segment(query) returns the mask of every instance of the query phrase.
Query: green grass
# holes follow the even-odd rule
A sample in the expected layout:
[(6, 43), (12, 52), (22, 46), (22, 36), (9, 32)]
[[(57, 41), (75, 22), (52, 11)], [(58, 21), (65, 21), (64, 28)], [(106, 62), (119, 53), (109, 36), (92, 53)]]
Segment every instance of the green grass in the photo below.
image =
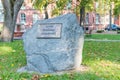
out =
[(89, 42), (85, 42), (83, 53), (84, 57), (83, 55), (83, 65), (86, 65), (90, 67), (90, 71), (94, 73), (98, 76), (102, 78), (104, 79), (102, 80), (119, 80), (120, 78), (120, 74), (119, 76), (120, 72), (120, 42), (93, 42), (87, 41)]
[[(101, 42), (87, 41), (84, 43), (83, 56), (83, 60), (82, 65), (88, 67), (88, 70), (83, 71), (79, 73), (73, 73), (61, 75), (50, 75), (46, 74), (41, 76), (41, 80), (120, 80), (120, 42)], [(17, 73), (16, 70), (21, 67), (26, 65), (26, 60), (25, 53), (23, 49), (22, 41), (15, 41), (11, 43), (4, 43), (0, 42), (0, 80), (31, 80), (32, 76), (36, 73), (31, 74), (27, 73)]]
[(114, 40), (120, 40), (120, 34), (90, 34), (92, 35), (86, 34), (85, 37), (85, 39), (101, 39)]

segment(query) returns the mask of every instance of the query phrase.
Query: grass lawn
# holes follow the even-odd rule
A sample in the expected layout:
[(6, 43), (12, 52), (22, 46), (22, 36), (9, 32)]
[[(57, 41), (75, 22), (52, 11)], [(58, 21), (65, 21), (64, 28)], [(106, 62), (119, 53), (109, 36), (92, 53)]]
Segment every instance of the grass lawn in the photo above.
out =
[(120, 40), (120, 34), (90, 34), (92, 35), (86, 34), (85, 37), (87, 39), (101, 39), (114, 40)]
[[(83, 60), (82, 65), (88, 67), (88, 70), (83, 71), (79, 73), (73, 73), (61, 75), (51, 75), (45, 74), (47, 75), (42, 75), (41, 79), (39, 80), (120, 80), (120, 42), (101, 42), (87, 41), (84, 43), (83, 56)], [(22, 41), (21, 41), (18, 40), (11, 43), (4, 43), (0, 42), (0, 80), (31, 80), (32, 76), (36, 73), (31, 74), (25, 73), (17, 73), (16, 70), (21, 67), (26, 65), (26, 58), (25, 53), (23, 49)]]

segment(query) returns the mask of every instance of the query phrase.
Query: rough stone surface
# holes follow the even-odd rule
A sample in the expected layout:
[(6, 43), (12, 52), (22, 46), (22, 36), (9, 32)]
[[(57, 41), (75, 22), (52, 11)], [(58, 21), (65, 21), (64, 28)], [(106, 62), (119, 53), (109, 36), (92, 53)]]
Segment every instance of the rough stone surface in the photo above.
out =
[[(33, 71), (43, 73), (50, 73), (59, 71), (63, 71), (72, 69), (76, 69), (79, 68), (82, 60), (82, 51), (84, 40), (84, 35), (82, 27), (79, 26), (77, 19), (75, 14), (65, 14), (67, 15), (62, 15), (58, 17), (52, 19), (40, 20), (37, 21), (30, 30), (29, 30), (23, 35), (24, 47), (26, 53), (27, 61), (27, 66), (24, 68), (28, 71)], [(37, 33), (38, 25), (42, 23), (62, 23), (61, 38), (59, 39), (44, 39), (39, 39), (35, 36), (39, 35)]]

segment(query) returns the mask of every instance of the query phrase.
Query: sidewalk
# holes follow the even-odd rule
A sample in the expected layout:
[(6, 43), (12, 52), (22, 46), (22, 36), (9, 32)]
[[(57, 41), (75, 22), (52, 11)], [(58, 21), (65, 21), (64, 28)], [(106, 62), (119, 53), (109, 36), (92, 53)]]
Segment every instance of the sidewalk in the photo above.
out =
[(102, 39), (85, 39), (85, 41), (92, 41), (105, 42), (120, 42), (120, 40), (114, 40)]
[(23, 38), (21, 37), (14, 37), (14, 40), (21, 40)]
[(105, 31), (101, 33), (97, 33), (95, 29), (94, 31), (93, 29), (92, 34), (117, 34), (117, 31), (109, 31), (105, 30)]
[[(90, 38), (92, 39), (85, 39), (85, 41), (93, 41), (106, 42), (120, 42), (120, 40), (115, 40), (103, 39), (94, 39)], [(117, 31), (105, 31), (101, 33), (97, 33), (95, 29), (94, 31), (93, 29), (92, 34), (104, 34), (102, 35), (106, 34), (119, 35), (120, 35), (120, 34), (117, 34)]]

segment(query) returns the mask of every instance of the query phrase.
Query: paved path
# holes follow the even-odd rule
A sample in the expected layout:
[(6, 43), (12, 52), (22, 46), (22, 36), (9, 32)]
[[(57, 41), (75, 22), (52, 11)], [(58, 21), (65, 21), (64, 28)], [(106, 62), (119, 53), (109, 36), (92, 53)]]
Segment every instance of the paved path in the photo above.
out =
[[(120, 40), (114, 40), (102, 39), (85, 39), (85, 41), (92, 41), (105, 42), (120, 42)], [(21, 37), (14, 37), (15, 40), (21, 40), (23, 38)]]
[(120, 42), (120, 40), (113, 40), (101, 39), (85, 39), (85, 41), (93, 41), (106, 42)]
[(107, 30), (101, 33), (97, 33), (95, 29), (94, 31), (93, 29), (92, 34), (117, 34), (117, 31), (107, 31)]
[[(85, 41), (94, 41), (107, 42), (120, 42), (120, 40), (114, 40), (102, 39), (85, 39)], [(110, 34), (117, 35), (117, 31), (105, 31), (102, 33), (96, 33), (96, 30), (94, 30), (93, 29), (92, 34)], [(120, 35), (119, 33), (118, 35)]]
[(21, 40), (23, 38), (21, 37), (14, 37), (14, 40)]

